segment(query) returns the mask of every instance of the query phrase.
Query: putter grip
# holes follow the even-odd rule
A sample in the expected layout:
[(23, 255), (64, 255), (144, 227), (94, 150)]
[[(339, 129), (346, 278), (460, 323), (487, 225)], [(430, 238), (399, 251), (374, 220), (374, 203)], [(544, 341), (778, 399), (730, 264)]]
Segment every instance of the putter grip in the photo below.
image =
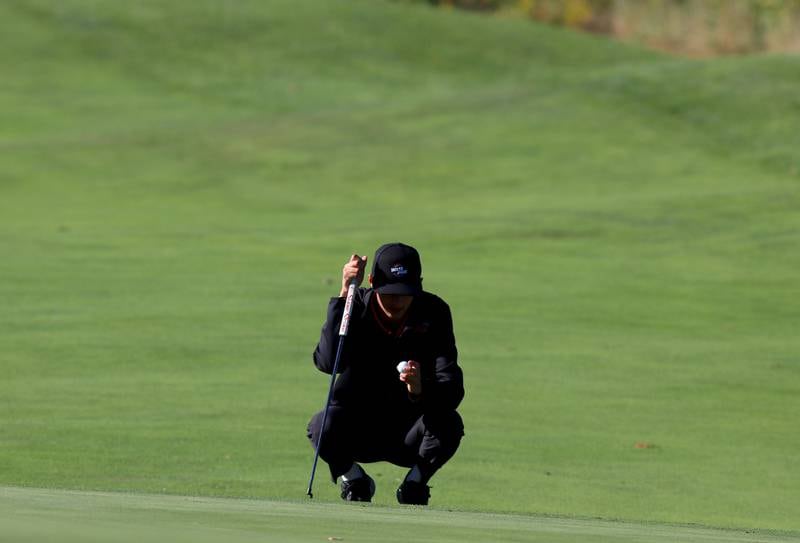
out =
[(339, 332), (339, 336), (346, 336), (348, 331), (353, 302), (356, 286), (355, 282), (351, 282), (348, 287), (345, 305)]

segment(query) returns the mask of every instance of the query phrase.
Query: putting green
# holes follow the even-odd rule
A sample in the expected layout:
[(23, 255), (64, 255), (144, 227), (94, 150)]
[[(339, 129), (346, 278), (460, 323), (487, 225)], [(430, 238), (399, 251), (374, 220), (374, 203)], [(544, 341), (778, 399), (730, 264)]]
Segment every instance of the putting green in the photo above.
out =
[(0, 487), (0, 541), (120, 542), (158, 541), (189, 542), (224, 541), (233, 543), (254, 541), (287, 543), (336, 541), (351, 542), (444, 542), (497, 541), (600, 542), (604, 541), (647, 542), (657, 541), (708, 542), (764, 542), (799, 541), (792, 535), (718, 530), (695, 527), (623, 523), (606, 521), (460, 512), (408, 507), (390, 507), (303, 502), (292, 502), (70, 491)]

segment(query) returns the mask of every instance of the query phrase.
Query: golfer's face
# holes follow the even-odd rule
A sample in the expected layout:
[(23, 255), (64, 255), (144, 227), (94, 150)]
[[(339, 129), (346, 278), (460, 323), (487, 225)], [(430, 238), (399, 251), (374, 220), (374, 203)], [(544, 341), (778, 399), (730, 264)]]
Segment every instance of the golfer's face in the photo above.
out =
[(377, 292), (380, 305), (389, 318), (398, 318), (403, 316), (408, 310), (413, 300), (413, 296), (409, 295), (402, 295), (378, 293)]

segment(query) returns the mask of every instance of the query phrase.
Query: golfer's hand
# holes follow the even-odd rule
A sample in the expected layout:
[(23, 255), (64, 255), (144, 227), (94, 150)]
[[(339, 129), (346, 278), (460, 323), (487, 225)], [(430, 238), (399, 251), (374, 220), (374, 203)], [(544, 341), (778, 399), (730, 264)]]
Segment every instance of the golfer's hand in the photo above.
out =
[(367, 256), (360, 257), (359, 255), (353, 254), (348, 262), (344, 265), (342, 275), (342, 285), (339, 297), (345, 297), (347, 293), (350, 282), (355, 281), (356, 286), (360, 286), (363, 280), (367, 261)]
[(420, 373), (420, 367), (418, 362), (411, 360), (409, 360), (407, 365), (403, 372), (401, 372), (399, 377), (401, 381), (407, 385), (409, 395), (417, 397), (422, 394), (422, 382)]

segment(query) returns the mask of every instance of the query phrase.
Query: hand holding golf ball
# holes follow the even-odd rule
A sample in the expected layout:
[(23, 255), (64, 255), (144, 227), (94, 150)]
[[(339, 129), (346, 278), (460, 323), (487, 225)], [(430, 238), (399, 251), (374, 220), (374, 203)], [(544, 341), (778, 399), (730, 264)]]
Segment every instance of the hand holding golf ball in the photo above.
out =
[(398, 365), (397, 369), (400, 375), (400, 380), (406, 384), (408, 389), (408, 393), (412, 395), (417, 396), (422, 393), (422, 384), (419, 363), (412, 360), (400, 362)]

